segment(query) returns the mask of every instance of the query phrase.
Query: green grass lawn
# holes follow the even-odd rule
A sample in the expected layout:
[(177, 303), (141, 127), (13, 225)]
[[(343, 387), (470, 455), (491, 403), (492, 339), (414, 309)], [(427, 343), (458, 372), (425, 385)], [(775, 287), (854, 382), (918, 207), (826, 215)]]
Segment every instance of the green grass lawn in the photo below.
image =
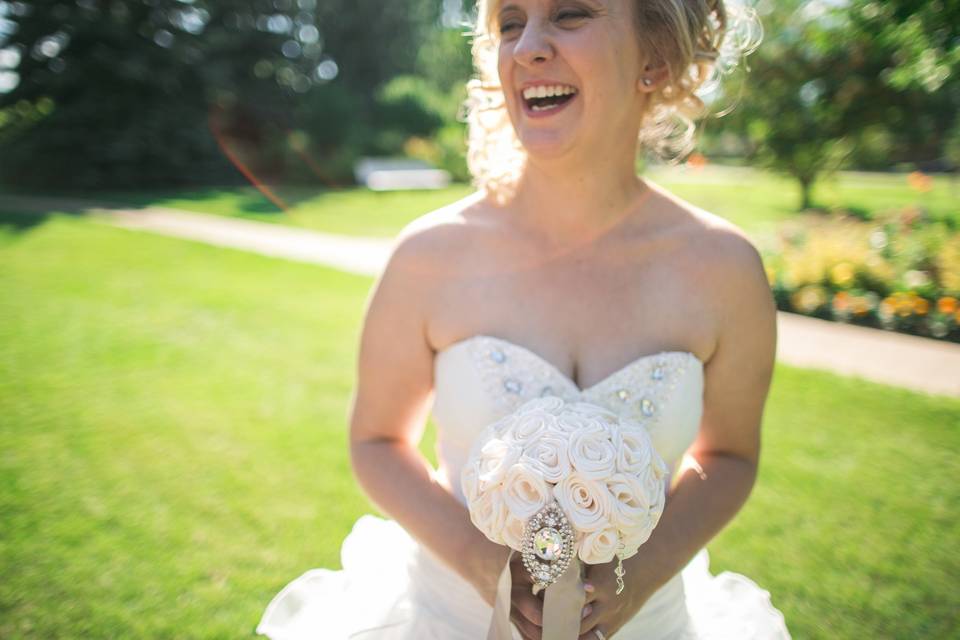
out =
[[(266, 603), (285, 583), (312, 567), (339, 568), (339, 545), (357, 517), (374, 510), (354, 482), (348, 462), (346, 417), (361, 313), (371, 280), (325, 269), (103, 226), (78, 218), (54, 215), (34, 227), (0, 227), (0, 598), (0, 638), (250, 638)], [(778, 364), (766, 413), (762, 467), (752, 498), (731, 525), (710, 546), (714, 569), (742, 572), (770, 591), (796, 639), (957, 638), (957, 593), (960, 490), (960, 400), (939, 398)], [(434, 463), (432, 425), (420, 448)]]
[[(408, 222), (422, 214), (464, 197), (474, 190), (467, 185), (456, 185), (437, 191), (375, 192), (360, 188), (327, 191), (305, 188), (276, 188), (275, 192), (287, 207), (280, 208), (254, 187), (220, 189), (216, 188), (151, 192), (101, 192), (95, 196), (119, 204), (141, 206), (154, 205), (284, 224), (337, 233), (356, 235), (393, 236)], [(750, 232), (767, 233), (780, 221), (796, 213), (799, 200), (798, 187), (794, 181), (770, 172), (741, 167), (710, 166), (701, 171), (682, 167), (671, 168), (654, 166), (644, 175), (692, 203), (728, 219)], [(843, 208), (871, 213), (912, 205), (924, 206), (935, 217), (955, 219), (960, 225), (960, 180), (936, 176), (931, 191), (922, 193), (910, 189), (905, 174), (893, 174), (844, 172), (818, 183), (814, 195), (817, 203), (828, 208)]]

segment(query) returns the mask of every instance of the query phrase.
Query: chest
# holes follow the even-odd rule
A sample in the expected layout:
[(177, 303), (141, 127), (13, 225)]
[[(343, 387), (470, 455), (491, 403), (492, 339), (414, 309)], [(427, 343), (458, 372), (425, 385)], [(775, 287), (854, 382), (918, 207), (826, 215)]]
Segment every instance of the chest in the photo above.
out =
[(608, 243), (583, 252), (543, 252), (517, 247), (476, 244), (456, 257), (455, 266), (433, 294), (429, 312), (428, 335), (436, 350), (477, 334), (498, 336), (533, 350), (558, 373), (584, 389), (646, 354), (669, 350), (687, 351), (705, 360), (712, 351), (716, 326), (711, 303), (694, 256), (677, 238), (662, 238), (648, 241)]

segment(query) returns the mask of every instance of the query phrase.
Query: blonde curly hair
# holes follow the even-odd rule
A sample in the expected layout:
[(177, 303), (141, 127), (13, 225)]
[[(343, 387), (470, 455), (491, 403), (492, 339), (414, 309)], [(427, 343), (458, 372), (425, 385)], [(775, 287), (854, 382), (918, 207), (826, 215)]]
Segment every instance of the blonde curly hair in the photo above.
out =
[[(642, 146), (664, 160), (675, 161), (694, 149), (695, 121), (705, 115), (707, 108), (702, 96), (716, 90), (722, 76), (731, 73), (743, 58), (757, 49), (763, 36), (762, 27), (755, 10), (743, 4), (744, 0), (634, 0), (636, 28), (647, 55), (666, 64), (669, 73), (667, 82), (650, 95), (639, 136)], [(462, 116), (468, 124), (467, 163), (476, 187), (502, 199), (507, 197), (524, 167), (526, 156), (509, 119), (497, 69), (498, 45), (495, 11), (502, 0), (478, 0), (476, 22), (471, 26), (473, 60), (476, 76), (467, 83), (467, 98), (463, 106)]]

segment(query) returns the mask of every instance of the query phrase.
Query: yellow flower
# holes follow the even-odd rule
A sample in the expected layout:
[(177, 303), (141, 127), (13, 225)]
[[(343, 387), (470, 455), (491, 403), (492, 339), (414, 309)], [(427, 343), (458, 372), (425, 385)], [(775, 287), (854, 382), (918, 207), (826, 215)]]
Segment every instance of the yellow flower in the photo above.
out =
[(918, 297), (914, 299), (914, 308), (915, 312), (919, 315), (926, 315), (929, 310), (930, 305), (926, 299)]
[(770, 286), (774, 285), (776, 281), (776, 272), (774, 268), (769, 266), (764, 266), (765, 270), (767, 279)]
[(870, 310), (870, 302), (864, 297), (860, 296), (852, 297), (851, 304), (852, 310), (855, 315), (862, 315), (866, 313)]
[(830, 278), (833, 283), (838, 286), (845, 286), (852, 282), (854, 275), (854, 267), (848, 262), (842, 262), (835, 265), (830, 271)]

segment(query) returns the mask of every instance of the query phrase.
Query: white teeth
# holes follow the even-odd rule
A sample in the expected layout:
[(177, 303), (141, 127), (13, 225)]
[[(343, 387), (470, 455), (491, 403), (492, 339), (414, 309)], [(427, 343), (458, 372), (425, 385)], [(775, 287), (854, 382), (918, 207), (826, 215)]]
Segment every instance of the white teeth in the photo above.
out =
[(531, 111), (542, 111), (546, 110), (555, 109), (561, 105), (555, 104), (551, 105), (543, 106), (535, 105), (531, 107)]
[(542, 98), (547, 97), (559, 96), (578, 93), (574, 87), (563, 85), (555, 85), (551, 86), (539, 85), (541, 86), (527, 88), (522, 93), (524, 99)]

